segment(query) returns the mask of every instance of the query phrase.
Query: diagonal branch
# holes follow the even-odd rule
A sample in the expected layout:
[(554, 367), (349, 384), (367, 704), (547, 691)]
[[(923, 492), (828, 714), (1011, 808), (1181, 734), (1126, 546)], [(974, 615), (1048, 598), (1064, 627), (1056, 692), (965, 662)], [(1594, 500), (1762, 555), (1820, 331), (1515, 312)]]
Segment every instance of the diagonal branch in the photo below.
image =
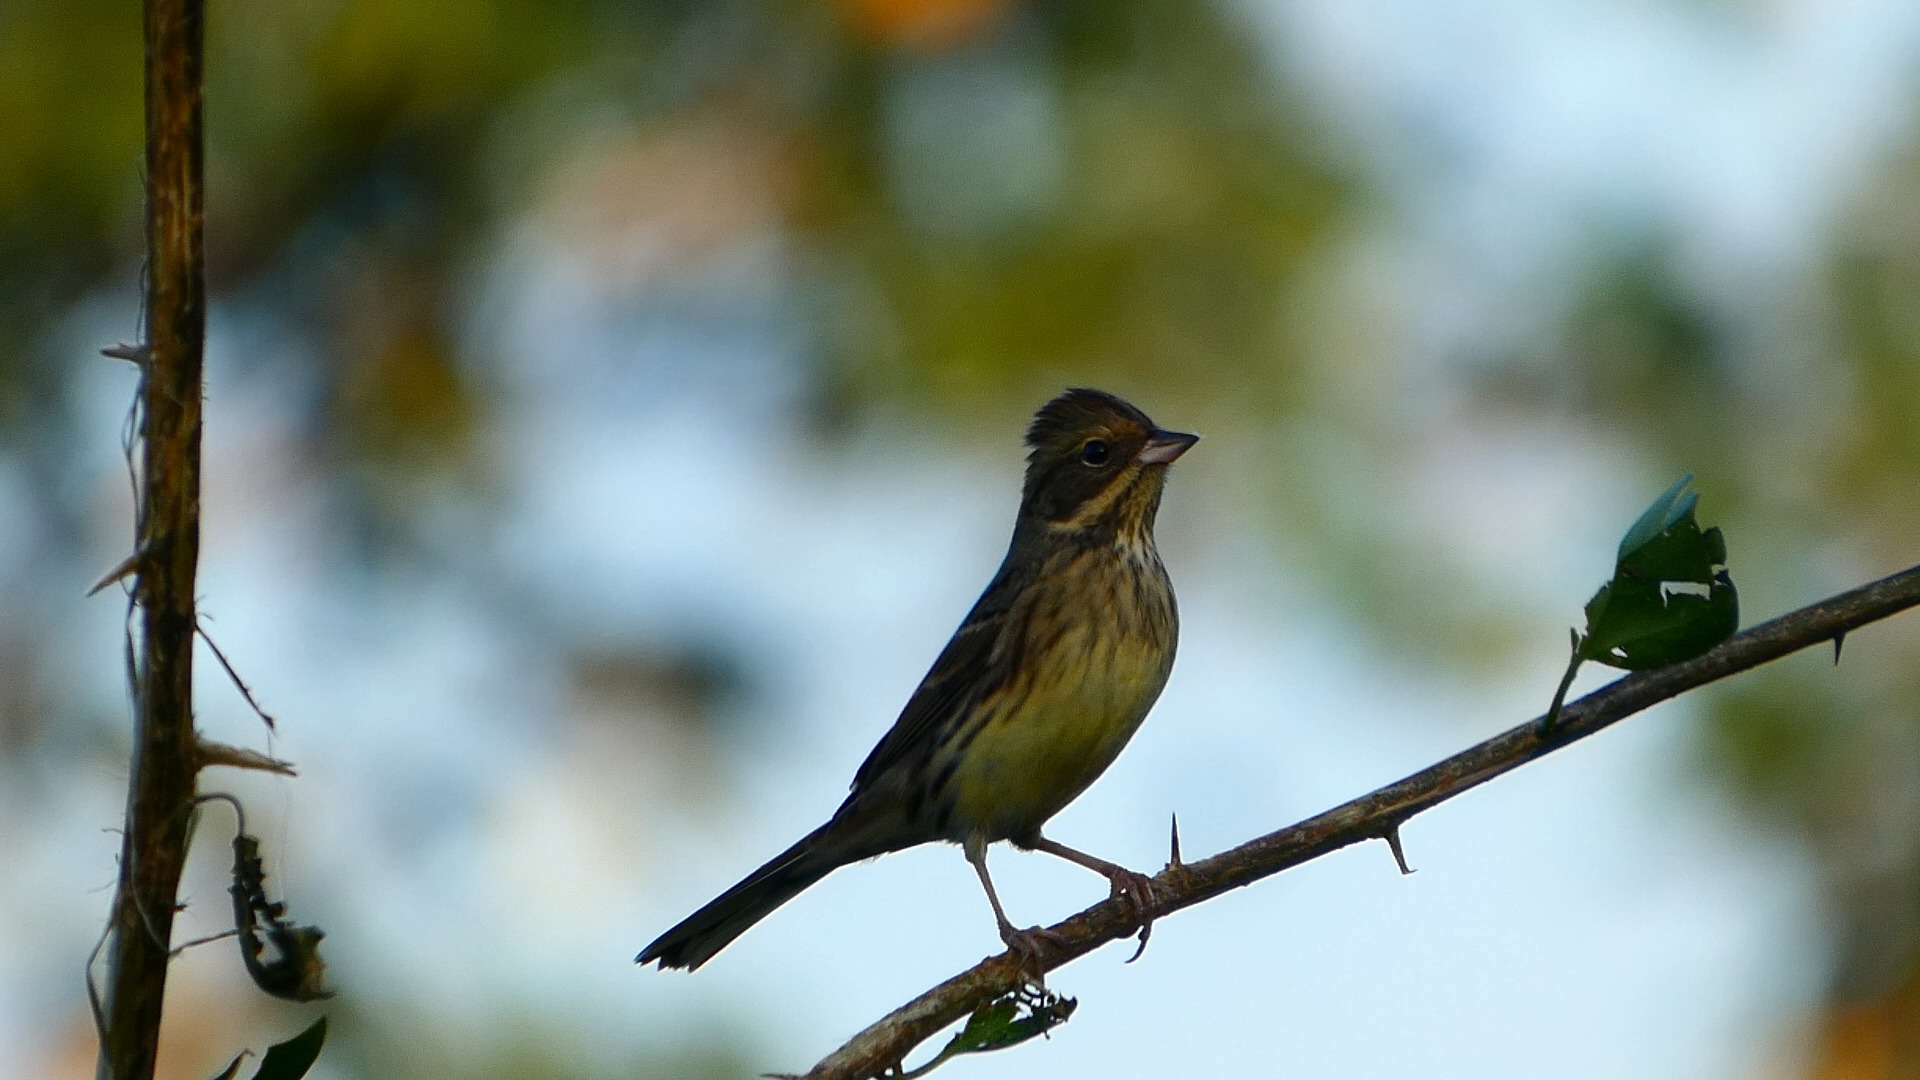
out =
[[(1565, 707), (1556, 726), (1543, 735), (1536, 720), (1522, 724), (1415, 774), (1311, 818), (1196, 863), (1171, 865), (1153, 879), (1156, 914), (1164, 916), (1368, 838), (1396, 841), (1399, 826), (1414, 815), (1683, 692), (1756, 667), (1808, 647), (1843, 638), (1851, 630), (1920, 605), (1920, 565), (1748, 629), (1693, 660), (1627, 676)], [(866, 1080), (898, 1066), (909, 1052), (950, 1024), (1021, 985), (1024, 979), (1018, 960), (1003, 953), (945, 981), (867, 1028), (804, 1075), (807, 1080)], [(1136, 926), (1123, 905), (1110, 899), (1050, 928), (1062, 945), (1048, 952), (1043, 968), (1051, 970), (1134, 932)]]

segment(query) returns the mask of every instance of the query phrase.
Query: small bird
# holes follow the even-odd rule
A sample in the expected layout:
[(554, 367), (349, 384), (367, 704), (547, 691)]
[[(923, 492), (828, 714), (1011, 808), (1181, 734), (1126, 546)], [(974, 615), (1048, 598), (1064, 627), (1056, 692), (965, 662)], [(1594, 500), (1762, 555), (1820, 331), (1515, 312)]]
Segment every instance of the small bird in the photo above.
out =
[(1037, 959), (1054, 938), (1039, 926), (1018, 931), (1006, 916), (987, 870), (986, 847), (998, 841), (1059, 856), (1105, 876), (1145, 930), (1152, 918), (1153, 891), (1145, 876), (1050, 840), (1040, 828), (1105, 771), (1139, 727), (1168, 679), (1175, 656), (1178, 612), (1152, 533), (1167, 470), (1199, 437), (1160, 429), (1138, 408), (1104, 391), (1072, 388), (1040, 408), (1026, 434), (1028, 454), (1023, 494), (1008, 553), (994, 577), (886, 734), (857, 771), (848, 797), (828, 821), (644, 948), (635, 962), (694, 970), (771, 912), (839, 867), (936, 840), (960, 844), (984, 887), (1004, 945), (1024, 958)]

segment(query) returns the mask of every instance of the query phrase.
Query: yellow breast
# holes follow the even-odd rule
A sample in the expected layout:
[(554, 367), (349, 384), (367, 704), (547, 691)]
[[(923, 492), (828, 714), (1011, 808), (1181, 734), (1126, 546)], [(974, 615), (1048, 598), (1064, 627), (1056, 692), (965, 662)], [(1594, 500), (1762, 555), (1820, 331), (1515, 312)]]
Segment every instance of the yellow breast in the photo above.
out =
[(1020, 674), (992, 704), (960, 756), (947, 789), (952, 808), (948, 820), (957, 840), (976, 833), (991, 841), (1028, 836), (1090, 785), (1115, 759), (1142, 722), (1164, 686), (1173, 663), (1177, 625), (1171, 588), (1157, 557), (1148, 546), (1143, 550), (1107, 549), (1083, 553), (1055, 579), (1074, 583), (1072, 592), (1056, 596), (1036, 595), (1027, 612), (1031, 632), (1025, 635), (1026, 653), (1014, 667)]

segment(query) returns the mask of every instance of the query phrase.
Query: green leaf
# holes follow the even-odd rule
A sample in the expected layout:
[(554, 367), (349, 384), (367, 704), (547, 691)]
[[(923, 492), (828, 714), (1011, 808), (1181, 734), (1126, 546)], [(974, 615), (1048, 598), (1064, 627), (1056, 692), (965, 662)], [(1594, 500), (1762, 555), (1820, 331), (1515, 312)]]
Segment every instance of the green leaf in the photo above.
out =
[(921, 1077), (952, 1057), (962, 1054), (988, 1052), (1014, 1046), (1044, 1034), (1067, 1021), (1077, 1006), (1077, 999), (1024, 987), (976, 1008), (961, 1031), (926, 1064), (901, 1075), (905, 1077)]
[(303, 1032), (289, 1040), (272, 1046), (267, 1052), (252, 1080), (301, 1080), (317, 1059), (325, 1039), (327, 1025), (326, 1018), (322, 1016)]
[(1614, 578), (1597, 592), (1586, 607), (1588, 630), (1578, 638), (1577, 656), (1629, 670), (1643, 670), (1694, 658), (1733, 634), (1738, 625), (1738, 595), (1727, 569), (1725, 540), (1718, 527), (1702, 530), (1695, 519), (1697, 493), (1682, 493), (1692, 476), (1684, 476), (1652, 503), (1622, 538)]
[(1582, 638), (1579, 656), (1628, 670), (1646, 670), (1699, 656), (1731, 635), (1738, 627), (1737, 593), (1726, 571), (1720, 570), (1705, 596), (1692, 593), (1666, 593), (1658, 587), (1636, 579), (1619, 579), (1600, 590), (1588, 606), (1590, 632)]
[(1574, 633), (1570, 662), (1537, 732), (1544, 737), (1556, 726), (1568, 690), (1582, 662), (1590, 660), (1629, 670), (1651, 669), (1697, 657), (1731, 636), (1738, 629), (1738, 597), (1726, 565), (1726, 545), (1719, 527), (1702, 530), (1694, 518), (1699, 495), (1684, 491), (1693, 478), (1686, 473), (1650, 504), (1622, 537), (1613, 578), (1596, 592), (1585, 608), (1587, 631)]
[(966, 1025), (941, 1053), (946, 1054), (987, 1052), (1013, 1046), (1043, 1034), (1067, 1020), (1077, 1005), (1077, 1000), (1049, 994), (1036, 998), (1022, 991), (991, 1002), (975, 1011)]
[(983, 1006), (974, 1012), (961, 1032), (957, 1033), (946, 1048), (954, 1053), (983, 1052), (1020, 1042), (1012, 1033), (1020, 1012), (1019, 1003), (1010, 999), (1002, 999)]
[(1617, 561), (1623, 562), (1655, 536), (1673, 525), (1680, 515), (1690, 514), (1697, 499), (1697, 494), (1690, 495), (1683, 501), (1680, 494), (1693, 479), (1693, 473), (1687, 473), (1654, 500), (1623, 536), (1618, 550)]

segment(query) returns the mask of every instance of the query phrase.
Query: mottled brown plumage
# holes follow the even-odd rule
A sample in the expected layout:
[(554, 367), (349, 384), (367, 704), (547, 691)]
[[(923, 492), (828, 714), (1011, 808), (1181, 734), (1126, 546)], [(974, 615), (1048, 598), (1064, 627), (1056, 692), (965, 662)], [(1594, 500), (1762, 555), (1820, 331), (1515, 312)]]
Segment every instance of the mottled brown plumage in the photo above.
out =
[(1111, 394), (1077, 388), (1059, 396), (1039, 410), (1027, 432), (1028, 462), (1020, 510), (1006, 560), (892, 726), (856, 773), (850, 794), (831, 820), (649, 945), (637, 961), (694, 969), (780, 905), (839, 866), (938, 839), (962, 844), (986, 889), (1004, 942), (1027, 953), (1045, 946), (1038, 931), (1016, 931), (1005, 916), (986, 870), (984, 848), (997, 840), (1056, 854), (1104, 874), (1147, 921), (1152, 901), (1142, 876), (1043, 838), (1040, 827), (1110, 766), (1156, 700), (1172, 666), (1178, 629), (1174, 595), (1152, 538), (1167, 465), (1197, 441), (1195, 436), (1162, 431), (1141, 411)]

